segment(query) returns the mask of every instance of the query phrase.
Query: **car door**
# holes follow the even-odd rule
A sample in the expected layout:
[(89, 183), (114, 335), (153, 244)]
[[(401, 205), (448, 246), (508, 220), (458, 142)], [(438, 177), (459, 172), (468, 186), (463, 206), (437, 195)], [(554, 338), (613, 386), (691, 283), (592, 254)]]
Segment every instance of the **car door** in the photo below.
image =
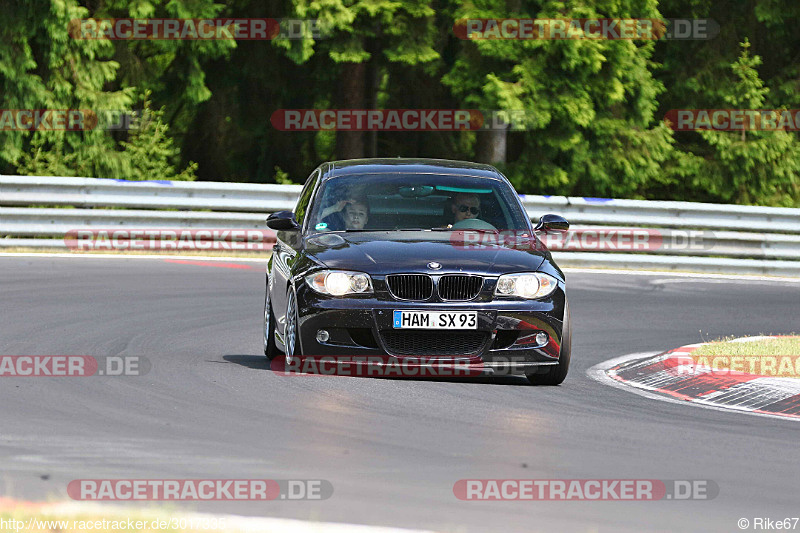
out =
[(309, 207), (310, 202), (317, 185), (320, 174), (320, 169), (316, 169), (308, 178), (302, 190), (294, 211), (296, 219), (301, 229), (295, 230), (278, 231), (276, 235), (276, 243), (273, 249), (270, 295), (272, 299), (276, 322), (276, 331), (280, 333), (281, 339), (286, 321), (286, 311), (287, 297), (292, 267), (302, 244), (302, 229)]

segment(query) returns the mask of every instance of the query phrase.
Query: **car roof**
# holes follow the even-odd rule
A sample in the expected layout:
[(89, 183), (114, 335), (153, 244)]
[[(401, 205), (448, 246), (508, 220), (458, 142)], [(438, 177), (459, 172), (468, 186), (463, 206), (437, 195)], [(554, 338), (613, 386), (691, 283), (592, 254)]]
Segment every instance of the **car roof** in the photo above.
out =
[(323, 180), (335, 177), (363, 174), (390, 174), (394, 173), (415, 174), (444, 174), (491, 178), (507, 180), (496, 168), (490, 165), (461, 161), (438, 159), (400, 158), (377, 158), (373, 159), (355, 159), (329, 162), (321, 166)]

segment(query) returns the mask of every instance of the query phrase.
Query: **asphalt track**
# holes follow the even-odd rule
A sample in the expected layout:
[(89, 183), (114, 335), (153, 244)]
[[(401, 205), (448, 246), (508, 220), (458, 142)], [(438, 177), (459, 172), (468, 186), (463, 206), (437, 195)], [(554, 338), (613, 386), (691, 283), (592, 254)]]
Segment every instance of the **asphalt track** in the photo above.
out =
[[(719, 336), (791, 333), (800, 330), (800, 284), (691, 279), (662, 275), (568, 273), (568, 289), (574, 321), (573, 364), (567, 381), (560, 387), (534, 387), (517, 378), (473, 381), (398, 380), (319, 376), (285, 377), (271, 372), (260, 353), (264, 274), (262, 265), (191, 264), (154, 260), (0, 257), (0, 355), (137, 355), (149, 357), (153, 369), (142, 377), (42, 378), (1, 378), (0, 491), (5, 496), (34, 499), (65, 498), (68, 481), (89, 478), (220, 478), (327, 479), (334, 485), (334, 497), (320, 502), (207, 502), (185, 506), (203, 511), (455, 531), (738, 531), (738, 518), (800, 516), (798, 441), (800, 426), (795, 421), (769, 419), (655, 401), (595, 382), (586, 375), (589, 366), (631, 352), (659, 351)], [(452, 484), (464, 478), (583, 479), (710, 479), (719, 484), (720, 495), (711, 501), (601, 502), (474, 502), (455, 499)]]

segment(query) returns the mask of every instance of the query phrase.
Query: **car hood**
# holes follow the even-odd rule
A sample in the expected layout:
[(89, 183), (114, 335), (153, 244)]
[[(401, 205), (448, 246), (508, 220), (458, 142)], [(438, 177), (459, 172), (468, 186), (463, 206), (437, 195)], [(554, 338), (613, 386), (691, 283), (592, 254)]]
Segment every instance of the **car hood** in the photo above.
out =
[[(405, 231), (399, 232), (376, 231), (372, 232), (339, 232), (313, 235), (305, 239), (305, 253), (326, 268), (360, 271), (378, 275), (400, 272), (418, 272), (441, 273), (464, 272), (488, 275), (497, 275), (510, 272), (536, 271), (550, 254), (535, 237), (511, 244), (495, 244), (499, 238), (491, 232), (484, 234), (481, 246), (464, 246), (463, 239), (454, 232)], [(441, 269), (431, 269), (428, 265), (431, 261), (441, 264)]]

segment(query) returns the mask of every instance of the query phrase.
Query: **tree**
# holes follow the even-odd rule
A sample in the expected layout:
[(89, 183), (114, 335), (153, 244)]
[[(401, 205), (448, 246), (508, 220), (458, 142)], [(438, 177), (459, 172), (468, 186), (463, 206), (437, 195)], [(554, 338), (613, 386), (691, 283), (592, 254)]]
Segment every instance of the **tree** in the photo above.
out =
[[(276, 41), (296, 63), (303, 64), (319, 49), (333, 64), (325, 63), (324, 68), (334, 67), (338, 72), (337, 90), (331, 95), (330, 102), (339, 108), (350, 109), (377, 108), (381, 79), (388, 74), (387, 65), (394, 64), (416, 66), (429, 64), (440, 58), (433, 46), (435, 35), (433, 20), (435, 13), (428, 0), (358, 0), (319, 2), (295, 0), (292, 5), (292, 15), (303, 18), (319, 19), (322, 29), (328, 33), (327, 38), (296, 43)], [(336, 135), (336, 156), (342, 159), (365, 157), (367, 144), (364, 132), (338, 131)], [(402, 84), (404, 80), (392, 79), (392, 83)]]
[[(46, 144), (41, 137), (35, 138), (30, 152), (24, 154), (19, 163), (17, 169), (21, 174), (34, 175), (79, 176), (89, 176), (131, 180), (195, 180), (196, 163), (191, 163), (180, 172), (177, 165), (180, 158), (180, 149), (174, 146), (172, 138), (168, 136), (169, 126), (163, 122), (164, 110), (151, 110), (149, 99), (145, 100), (142, 110), (132, 124), (128, 139), (119, 143), (120, 150), (101, 153), (94, 153), (89, 150), (68, 150), (64, 143)], [(99, 158), (114, 159), (117, 165), (114, 174), (102, 175), (94, 162)]]
[[(697, 166), (693, 180), (693, 187), (707, 190), (715, 197), (724, 202), (746, 203), (791, 206), (800, 206), (800, 144), (795, 133), (782, 130), (772, 131), (744, 131), (738, 132), (700, 131), (699, 135), (706, 144), (698, 150), (704, 157)], [(760, 79), (757, 68), (762, 62), (761, 58), (750, 54), (750, 42), (746, 39), (741, 45), (741, 55), (730, 67), (734, 79), (720, 85), (729, 88), (723, 99), (731, 109), (763, 109), (770, 91)]]
[[(607, 196), (642, 196), (649, 182), (660, 179), (660, 165), (672, 153), (671, 132), (663, 125), (654, 124), (658, 97), (664, 86), (653, 78), (651, 57), (654, 47), (653, 41), (577, 39), (553, 40), (486, 40), (464, 41), (454, 65), (443, 80), (468, 108), (524, 111), (526, 132), (509, 132), (507, 173), (520, 190)], [(504, 0), (495, 0), (478, 4), (458, 5), (453, 19), (484, 18), (593, 19), (600, 18), (660, 18), (656, 1), (604, 0), (595, 2), (542, 0), (518, 3), (510, 10)]]
[(27, 4), (13, 3), (4, 5), (9, 23), (2, 28), (4, 36), (0, 44), (0, 82), (3, 86), (2, 109), (82, 110), (83, 116), (101, 116), (99, 127), (86, 127), (81, 131), (38, 130), (30, 132), (11, 132), (3, 136), (0, 142), (0, 163), (21, 173), (42, 175), (80, 176), (125, 179), (193, 179), (195, 167), (192, 163), (182, 172), (174, 167), (180, 158), (180, 152), (166, 134), (168, 127), (165, 123), (163, 110), (151, 111), (148, 102), (144, 102), (144, 116), (150, 120), (140, 121), (140, 128), (129, 133), (115, 133), (104, 128), (102, 118), (108, 112), (132, 114), (138, 88), (116, 86), (119, 63), (111, 59), (116, 49), (111, 41), (100, 39), (78, 39), (69, 33), (71, 20), (88, 18), (89, 11), (72, 0), (35, 0)]
[[(2, 4), (4, 25), (0, 30), (0, 109), (44, 109), (48, 110), (83, 109), (125, 110), (131, 108), (133, 89), (107, 90), (105, 86), (115, 79), (119, 64), (107, 58), (114, 52), (110, 42), (102, 40), (77, 40), (68, 36), (68, 25), (72, 19), (86, 18), (88, 11), (73, 0), (54, 1), (46, 0), (33, 0), (29, 2), (12, 2)], [(0, 136), (0, 164), (7, 170), (14, 168), (31, 146), (40, 152), (52, 149), (60, 152), (75, 153), (88, 160), (96, 174), (112, 175), (119, 169), (121, 162), (114, 154), (114, 142), (109, 132), (97, 129), (86, 131), (65, 131), (39, 130), (32, 132), (10, 132)]]

